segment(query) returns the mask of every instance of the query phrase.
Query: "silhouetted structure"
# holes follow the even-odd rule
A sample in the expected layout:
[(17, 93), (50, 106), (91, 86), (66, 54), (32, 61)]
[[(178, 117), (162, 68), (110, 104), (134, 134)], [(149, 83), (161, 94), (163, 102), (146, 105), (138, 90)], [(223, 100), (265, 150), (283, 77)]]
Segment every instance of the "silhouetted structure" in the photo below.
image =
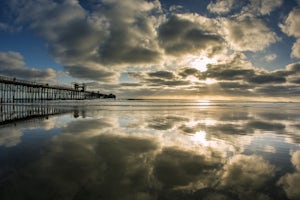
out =
[(86, 91), (86, 86), (84, 83), (82, 84), (75, 83), (73, 88), (61, 86), (50, 86), (49, 84), (45, 84), (27, 81), (22, 80), (18, 80), (15, 78), (0, 76), (0, 103), (21, 102), (29, 102), (51, 100), (81, 100), (86, 99), (109, 98), (115, 98), (115, 95), (108, 95), (99, 93), (101, 92)]

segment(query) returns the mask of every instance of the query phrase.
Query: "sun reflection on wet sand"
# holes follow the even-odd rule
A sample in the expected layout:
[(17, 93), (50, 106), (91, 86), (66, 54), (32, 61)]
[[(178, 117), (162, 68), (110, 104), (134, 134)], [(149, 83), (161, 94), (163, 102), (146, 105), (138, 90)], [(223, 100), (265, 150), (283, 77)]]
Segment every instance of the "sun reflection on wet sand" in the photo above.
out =
[(205, 131), (201, 130), (202, 131), (197, 131), (194, 135), (190, 136), (190, 139), (194, 142), (198, 144), (200, 144), (204, 146), (208, 146), (209, 145), (209, 141), (206, 139), (206, 135), (207, 135)]
[(207, 99), (201, 99), (203, 100), (198, 100), (196, 101), (199, 106), (199, 109), (205, 109), (209, 108), (210, 105), (211, 107), (211, 101)]

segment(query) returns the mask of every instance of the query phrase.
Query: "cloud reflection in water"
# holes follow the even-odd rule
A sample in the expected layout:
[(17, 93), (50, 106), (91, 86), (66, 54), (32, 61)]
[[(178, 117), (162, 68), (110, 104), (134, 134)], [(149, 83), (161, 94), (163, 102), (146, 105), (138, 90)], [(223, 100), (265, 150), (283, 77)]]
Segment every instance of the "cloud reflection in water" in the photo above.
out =
[[(13, 131), (19, 131), (16, 142), (7, 142), (6, 135), (11, 135), (6, 127), (1, 128), (1, 148), (10, 158), (1, 153), (0, 194), (1, 199), (214, 199), (298, 199), (300, 194), (296, 190), (300, 175), (299, 146), (292, 141), (297, 141), (298, 135), (294, 131), (300, 117), (297, 110), (287, 107), (282, 118), (275, 108), (253, 107), (223, 107), (212, 106), (197, 110), (189, 108), (163, 109), (159, 112), (155, 109), (128, 108), (129, 110), (85, 109), (85, 118), (78, 117), (56, 126), (51, 121), (59, 121), (63, 116), (41, 121), (36, 124), (30, 124), (9, 128)], [(54, 133), (39, 146), (40, 141), (31, 141), (29, 135), (40, 136), (50, 131)], [(283, 148), (296, 150), (290, 155), (287, 150), (286, 158), (291, 159), (286, 162), (281, 157), (284, 153)], [(13, 157), (21, 151), (25, 154), (36, 154), (31, 158), (26, 158)], [(270, 136), (277, 138), (276, 143), (272, 141), (263, 141)], [(18, 159), (22, 160), (22, 165), (13, 165)], [(36, 151), (32, 151), (29, 145), (36, 146)], [(2, 161), (12, 160), (5, 165)], [(291, 167), (295, 171), (290, 173)], [(259, 150), (254, 151), (258, 146)]]

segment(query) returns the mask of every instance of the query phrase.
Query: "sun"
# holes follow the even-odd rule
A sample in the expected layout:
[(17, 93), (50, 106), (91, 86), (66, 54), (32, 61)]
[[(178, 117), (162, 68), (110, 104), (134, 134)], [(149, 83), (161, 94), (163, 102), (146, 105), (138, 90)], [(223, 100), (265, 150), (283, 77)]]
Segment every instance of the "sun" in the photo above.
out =
[(210, 64), (216, 64), (217, 62), (218, 61), (214, 58), (210, 58), (206, 56), (200, 56), (198, 57), (193, 57), (190, 61), (190, 66), (194, 68), (199, 70), (199, 71), (203, 72), (207, 71), (207, 65)]

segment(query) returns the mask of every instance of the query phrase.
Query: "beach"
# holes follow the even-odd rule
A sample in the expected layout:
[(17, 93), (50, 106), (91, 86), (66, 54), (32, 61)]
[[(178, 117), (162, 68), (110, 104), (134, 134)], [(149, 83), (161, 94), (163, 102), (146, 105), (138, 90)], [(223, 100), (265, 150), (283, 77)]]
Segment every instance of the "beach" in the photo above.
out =
[(296, 199), (300, 196), (297, 187), (300, 170), (299, 103), (243, 102), (217, 101), (173, 100), (96, 100), (92, 101), (77, 101), (56, 103), (19, 105), (5, 104), (1, 105), (0, 148), (0, 199), (6, 199), (279, 199)]

